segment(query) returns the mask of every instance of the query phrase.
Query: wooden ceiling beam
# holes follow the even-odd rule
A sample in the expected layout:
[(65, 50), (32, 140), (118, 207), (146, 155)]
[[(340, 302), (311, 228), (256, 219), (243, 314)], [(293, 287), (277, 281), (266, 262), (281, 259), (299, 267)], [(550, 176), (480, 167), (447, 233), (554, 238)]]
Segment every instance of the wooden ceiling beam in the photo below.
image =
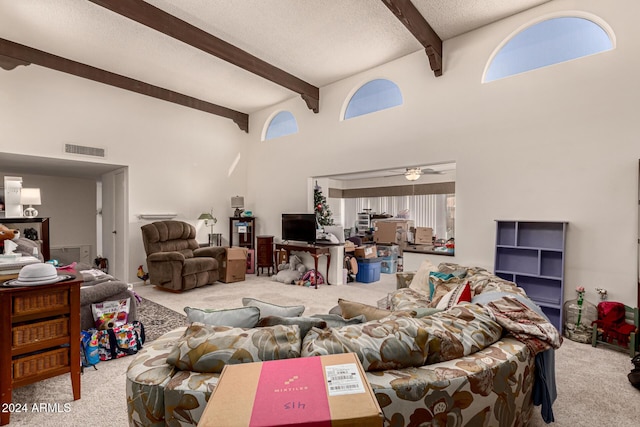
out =
[(248, 114), (233, 110), (173, 91), (101, 69), (61, 57), (4, 39), (0, 39), (0, 67), (9, 70), (18, 65), (25, 65), (34, 64), (130, 91), (191, 108), (233, 120), (241, 130), (248, 132)]
[(434, 74), (437, 77), (442, 75), (442, 60), (443, 54), (442, 41), (426, 20), (420, 13), (410, 0), (381, 0), (405, 26), (424, 47)]
[(301, 95), (308, 107), (316, 113), (319, 113), (319, 88), (308, 83), (260, 59), (237, 47), (202, 30), (160, 9), (141, 0), (88, 0), (96, 4), (139, 23), (185, 43), (277, 84)]

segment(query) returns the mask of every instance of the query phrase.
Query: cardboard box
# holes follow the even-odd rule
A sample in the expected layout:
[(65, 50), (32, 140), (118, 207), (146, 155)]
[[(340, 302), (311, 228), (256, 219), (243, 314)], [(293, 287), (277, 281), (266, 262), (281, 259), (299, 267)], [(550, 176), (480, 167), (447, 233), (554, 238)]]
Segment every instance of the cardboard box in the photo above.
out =
[(316, 426), (320, 425), (378, 427), (383, 425), (382, 412), (356, 355), (352, 353), (230, 365), (225, 366), (198, 424), (199, 427), (222, 426), (226, 427), (239, 426), (265, 427), (274, 426)]
[(354, 254), (356, 258), (376, 258), (377, 256), (377, 249), (375, 245), (372, 245), (368, 246), (364, 246), (356, 247), (355, 250)]
[(432, 228), (426, 227), (415, 227), (415, 244), (424, 244), (433, 245), (433, 232)]
[(246, 272), (247, 248), (232, 247), (230, 248), (225, 248), (226, 252), (225, 257), (220, 268), (220, 281), (227, 283), (240, 281), (244, 281)]
[(374, 227), (373, 240), (377, 243), (397, 244), (407, 240), (407, 234), (413, 221), (407, 220), (379, 220), (375, 222)]

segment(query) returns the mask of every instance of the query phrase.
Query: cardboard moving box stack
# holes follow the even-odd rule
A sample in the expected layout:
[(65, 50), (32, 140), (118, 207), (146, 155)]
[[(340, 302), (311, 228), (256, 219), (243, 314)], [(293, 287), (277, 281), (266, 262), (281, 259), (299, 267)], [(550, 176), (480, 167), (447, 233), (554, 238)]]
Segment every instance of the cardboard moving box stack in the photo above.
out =
[(229, 248), (225, 248), (226, 252), (224, 261), (220, 267), (220, 276), (219, 280), (223, 282), (228, 283), (240, 281), (244, 281), (247, 267), (247, 254), (248, 252), (246, 248), (236, 247)]
[(428, 227), (415, 227), (415, 244), (433, 245), (433, 232), (432, 228)]
[(373, 238), (376, 243), (398, 244), (407, 241), (407, 234), (411, 227), (414, 221), (402, 219), (389, 219), (387, 220), (377, 220), (374, 224), (374, 229)]
[(226, 427), (239, 426), (264, 427), (275, 426), (346, 426), (378, 427), (383, 425), (382, 412), (357, 356), (352, 353), (341, 354), (229, 365), (225, 366), (200, 420), (198, 427), (222, 426)]

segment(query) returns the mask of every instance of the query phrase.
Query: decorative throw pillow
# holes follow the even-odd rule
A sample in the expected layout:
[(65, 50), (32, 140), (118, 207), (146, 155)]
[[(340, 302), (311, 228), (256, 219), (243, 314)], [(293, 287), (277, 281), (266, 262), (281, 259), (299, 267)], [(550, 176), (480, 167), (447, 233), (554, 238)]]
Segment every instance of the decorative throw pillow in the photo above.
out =
[(225, 365), (292, 358), (300, 357), (300, 347), (301, 343), (298, 325), (280, 325), (269, 327), (251, 329), (220, 326), (210, 326), (199, 323), (194, 323), (186, 329), (184, 334), (177, 342), (167, 357), (167, 363), (181, 370), (197, 372), (216, 373), (221, 372)]
[(323, 320), (319, 318), (309, 317), (290, 317), (269, 316), (261, 318), (258, 322), (257, 327), (263, 327), (279, 325), (299, 325), (301, 338), (302, 340), (313, 326), (322, 329), (327, 328), (327, 323)]
[(390, 293), (388, 297), (390, 309), (393, 311), (405, 309), (405, 308), (414, 309), (417, 307), (428, 307), (430, 303), (430, 298), (428, 294), (424, 292), (409, 288), (401, 288)]
[[(467, 272), (471, 269), (468, 267), (455, 263), (447, 263), (443, 262), (438, 265), (437, 271), (447, 274), (452, 274), (457, 277), (464, 278), (467, 274)], [(470, 268), (475, 270), (476, 267)]]
[(433, 295), (435, 291), (436, 284), (434, 278), (440, 279), (442, 281), (446, 281), (450, 279), (456, 277), (452, 274), (450, 274), (442, 273), (437, 271), (433, 271), (429, 273), (429, 295), (430, 299), (433, 299)]
[(442, 310), (434, 307), (430, 307), (430, 301), (427, 294), (408, 288), (402, 288), (392, 292), (389, 296), (390, 304), (390, 308), (392, 312), (412, 310), (416, 312), (416, 317), (420, 318), (431, 315)]
[(432, 271), (437, 271), (437, 267), (432, 264), (430, 260), (425, 259), (420, 265), (410, 284), (409, 283), (409, 288), (429, 294), (430, 294), (429, 283), (429, 276)]
[(428, 342), (429, 334), (425, 328), (425, 324), (420, 320), (415, 318), (391, 315), (379, 320), (370, 321), (362, 324), (350, 325), (339, 328), (329, 328), (325, 330), (311, 329), (303, 341), (301, 353), (302, 357), (347, 353), (356, 353), (365, 370), (369, 371), (393, 369), (415, 366), (422, 366), (426, 361), (429, 350)]
[(210, 309), (202, 309), (186, 307), (184, 309), (190, 322), (198, 322), (206, 325), (251, 328), (255, 327), (260, 317), (260, 310), (256, 307), (246, 307), (220, 310)]
[(456, 287), (443, 296), (437, 304), (436, 307), (438, 309), (446, 310), (462, 302), (470, 302), (472, 297), (471, 294), (471, 290), (469, 284), (465, 282), (465, 284), (456, 286)]
[(434, 290), (429, 307), (437, 307), (438, 303), (442, 297), (452, 290), (456, 288), (458, 285), (465, 284), (466, 280), (455, 277), (452, 277), (445, 280), (440, 278), (436, 276), (432, 276), (431, 279), (435, 285)]
[(282, 306), (262, 301), (252, 298), (243, 298), (242, 301), (243, 306), (248, 307), (257, 307), (260, 311), (260, 318), (271, 316), (286, 317), (300, 317), (306, 308), (302, 305), (294, 306)]
[(382, 309), (362, 303), (360, 303), (346, 300), (339, 298), (338, 303), (341, 309), (342, 316), (346, 319), (350, 319), (357, 316), (362, 315), (365, 317), (366, 321), (381, 319), (388, 316), (392, 313), (390, 310)]

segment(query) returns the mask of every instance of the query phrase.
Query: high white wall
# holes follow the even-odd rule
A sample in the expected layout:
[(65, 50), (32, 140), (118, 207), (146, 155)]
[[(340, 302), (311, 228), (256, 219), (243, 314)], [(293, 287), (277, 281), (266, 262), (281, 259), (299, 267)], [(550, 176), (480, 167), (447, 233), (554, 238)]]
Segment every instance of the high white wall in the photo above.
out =
[[(639, 127), (637, 116), (640, 35), (635, 17), (640, 13), (640, 3), (630, 0), (607, 2), (593, 0), (571, 1), (557, 0), (444, 43), (444, 75), (435, 79), (422, 51), (321, 89), (320, 114), (312, 114), (299, 97), (252, 115), (248, 165), (249, 199), (255, 202), (264, 232), (279, 235), (281, 212), (303, 211), (308, 205), (309, 189), (307, 177), (432, 162), (456, 161), (456, 257), (434, 257), (434, 262), (451, 261), (493, 269), (496, 219), (559, 220), (569, 221), (566, 266), (566, 299), (575, 297), (575, 285), (586, 286), (588, 299), (596, 302), (595, 286), (608, 288), (610, 299), (635, 303), (637, 284), (638, 191)], [(485, 64), (497, 45), (521, 26), (548, 14), (576, 10), (592, 13), (602, 18), (613, 28), (617, 42), (616, 50), (486, 84), (480, 83)], [(359, 85), (378, 77), (389, 78), (398, 84), (404, 96), (404, 106), (345, 121), (338, 120), (345, 100)], [(289, 109), (298, 121), (299, 133), (262, 143), (258, 130), (275, 110)]]
[[(0, 151), (62, 158), (62, 144), (66, 142), (107, 148), (107, 162), (129, 166), (131, 280), (135, 280), (135, 268), (144, 261), (137, 214), (144, 212), (177, 212), (180, 218), (194, 223), (200, 213), (213, 207), (219, 221), (215, 231), (227, 235), (230, 196), (244, 195), (247, 206), (258, 218), (257, 233), (280, 235), (280, 213), (308, 211), (311, 207), (312, 187), (311, 177), (424, 163), (456, 161), (456, 257), (436, 259), (493, 268), (496, 219), (565, 220), (569, 222), (566, 268), (566, 298), (574, 297), (577, 284), (587, 287), (587, 298), (595, 301), (594, 286), (608, 288), (611, 300), (636, 301), (637, 272), (639, 123), (637, 116), (640, 35), (636, 21), (640, 6), (635, 0), (557, 0), (444, 43), (444, 75), (435, 79), (423, 51), (322, 88), (319, 115), (309, 111), (299, 97), (251, 115), (248, 136), (228, 120), (34, 66), (0, 72)], [(618, 46), (613, 51), (486, 84), (480, 83), (486, 62), (497, 45), (522, 25), (545, 14), (573, 10), (587, 11), (603, 18), (614, 30)], [(343, 122), (338, 120), (346, 98), (360, 85), (378, 76), (396, 81), (404, 95), (404, 106)], [(264, 121), (278, 109), (291, 110), (298, 121), (300, 133), (267, 142), (259, 141)], [(229, 175), (229, 169), (238, 154), (242, 155), (238, 167)]]
[[(0, 157), (3, 152), (93, 161), (84, 157), (63, 154), (64, 142), (106, 148), (105, 162), (129, 166), (129, 217), (130, 273), (128, 279), (135, 282), (137, 265), (144, 264), (145, 256), (141, 239), (140, 226), (145, 224), (136, 216), (141, 213), (178, 213), (177, 218), (199, 225), (199, 241), (205, 242), (209, 229), (197, 221), (198, 216), (212, 208), (219, 221), (213, 231), (227, 233), (229, 216), (234, 212), (230, 207), (230, 196), (244, 193), (246, 182), (246, 157), (242, 143), (243, 134), (232, 121), (201, 112), (32, 65), (0, 73)], [(234, 170), (229, 169), (238, 155), (241, 159)], [(76, 193), (74, 197), (81, 198), (87, 195)], [(95, 227), (95, 215), (91, 216)], [(52, 235), (58, 232), (52, 228)]]

